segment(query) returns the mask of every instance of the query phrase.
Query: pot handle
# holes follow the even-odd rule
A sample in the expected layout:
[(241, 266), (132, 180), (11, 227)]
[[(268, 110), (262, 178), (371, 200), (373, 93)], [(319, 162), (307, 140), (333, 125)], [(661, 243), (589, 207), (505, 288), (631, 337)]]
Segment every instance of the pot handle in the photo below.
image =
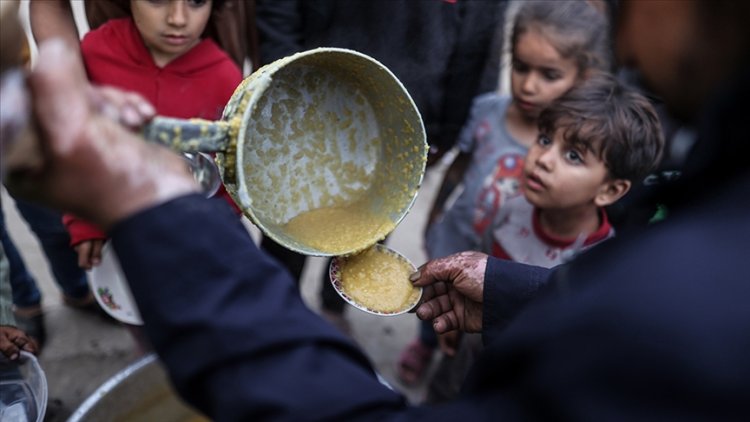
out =
[(215, 121), (195, 118), (191, 119), (184, 119), (156, 116), (143, 128), (143, 137), (149, 141), (163, 145), (175, 151), (186, 152), (223, 152), (227, 150), (229, 144), (231, 123), (223, 120)]

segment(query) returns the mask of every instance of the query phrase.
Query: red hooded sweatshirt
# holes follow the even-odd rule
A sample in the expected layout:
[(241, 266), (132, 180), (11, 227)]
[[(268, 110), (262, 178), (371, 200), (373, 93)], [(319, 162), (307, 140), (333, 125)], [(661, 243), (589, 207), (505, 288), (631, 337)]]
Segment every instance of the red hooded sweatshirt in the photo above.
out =
[[(214, 120), (219, 119), (224, 107), (242, 79), (241, 71), (226, 53), (210, 39), (205, 39), (186, 53), (172, 61), (162, 68), (156, 66), (131, 17), (109, 21), (97, 29), (86, 34), (81, 43), (82, 55), (90, 81), (96, 85), (108, 85), (139, 93), (152, 103), (159, 115), (180, 118), (202, 118)], [(71, 236), (71, 246), (86, 240), (106, 239), (106, 235), (94, 225), (68, 214), (62, 218)], [(239, 213), (238, 209), (222, 186), (217, 196), (223, 196)]]

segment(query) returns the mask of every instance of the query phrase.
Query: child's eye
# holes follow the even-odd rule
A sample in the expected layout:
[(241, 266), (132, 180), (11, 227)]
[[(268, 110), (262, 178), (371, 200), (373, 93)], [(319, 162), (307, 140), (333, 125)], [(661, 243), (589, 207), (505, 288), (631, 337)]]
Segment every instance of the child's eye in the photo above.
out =
[(549, 81), (554, 81), (560, 79), (562, 76), (560, 72), (559, 71), (551, 70), (545, 70), (543, 73), (543, 77)]
[(566, 159), (574, 163), (583, 163), (583, 157), (577, 151), (573, 150), (569, 150), (566, 154)]
[(546, 146), (551, 144), (553, 142), (545, 135), (540, 135), (537, 142), (540, 146)]
[(208, 0), (188, 0), (188, 4), (192, 7), (197, 8), (201, 7), (207, 4), (208, 2)]
[(512, 63), (512, 67), (514, 71), (522, 73), (528, 72), (530, 67), (526, 64), (522, 62), (515, 60)]

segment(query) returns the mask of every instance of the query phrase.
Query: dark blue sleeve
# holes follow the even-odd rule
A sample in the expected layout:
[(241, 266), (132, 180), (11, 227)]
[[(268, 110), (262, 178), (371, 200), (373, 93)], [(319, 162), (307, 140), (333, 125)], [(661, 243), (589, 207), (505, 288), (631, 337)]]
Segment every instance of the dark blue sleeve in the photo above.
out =
[(674, 213), (665, 222), (650, 226), (636, 236), (623, 235), (583, 253), (570, 263), (555, 270), (548, 285), (518, 313), (498, 338), (487, 344), (465, 386), (467, 395), (478, 395), (489, 386), (519, 398), (514, 402), (523, 420), (676, 420), (749, 420), (747, 403), (750, 396), (750, 365), (747, 358), (750, 347), (750, 285), (746, 269), (748, 258), (750, 232), (749, 207), (738, 205), (749, 198), (745, 191), (742, 197), (706, 212), (703, 218), (690, 220)]
[(485, 275), (483, 315), (483, 344), (490, 344), (521, 310), (530, 301), (537, 295), (541, 288), (546, 285), (552, 271), (550, 269), (489, 257)]
[(178, 391), (185, 399), (215, 420), (350, 420), (365, 416), (374, 418), (405, 411), (407, 404), (403, 397), (379, 383), (367, 358), (345, 337), (307, 308), (290, 276), (276, 263), (258, 250), (246, 230), (224, 202), (194, 195), (180, 198), (138, 214), (117, 225), (111, 233), (113, 244), (145, 322), (145, 330), (157, 353), (165, 364)]

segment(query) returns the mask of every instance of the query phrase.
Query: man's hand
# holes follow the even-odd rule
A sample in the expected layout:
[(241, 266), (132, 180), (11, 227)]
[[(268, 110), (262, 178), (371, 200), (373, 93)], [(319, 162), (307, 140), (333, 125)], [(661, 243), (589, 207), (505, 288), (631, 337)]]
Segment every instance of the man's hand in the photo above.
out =
[(16, 360), (20, 355), (20, 351), (26, 351), (34, 354), (38, 354), (38, 348), (35, 342), (22, 331), (17, 328), (10, 326), (0, 326), (0, 351), (10, 360)]
[(422, 303), (417, 309), (417, 316), (423, 320), (433, 320), (433, 327), (438, 334), (458, 329), (467, 332), (480, 332), (482, 328), (482, 310), (484, 279), (487, 262), (487, 255), (477, 252), (463, 252), (431, 261), (422, 266), (418, 272), (412, 275), (411, 279), (414, 285), (424, 287)]
[[(92, 92), (75, 56), (62, 41), (52, 40), (42, 44), (39, 49), (38, 63), (29, 79), (29, 84), (43, 164), (40, 168), (8, 167), (6, 186), (17, 195), (77, 215), (94, 223), (106, 230), (118, 221), (140, 211), (189, 193), (198, 192), (198, 187), (180, 157), (162, 147), (146, 143), (117, 122), (134, 123), (151, 110), (141, 107), (135, 97), (121, 98), (115, 90)], [(111, 114), (130, 108), (133, 113), (121, 111), (129, 116)], [(114, 103), (121, 106), (108, 107)]]
[(107, 86), (89, 86), (87, 89), (87, 96), (94, 110), (115, 121), (131, 129), (138, 129), (154, 117), (156, 112), (152, 105), (138, 93), (121, 91), (119, 88)]

